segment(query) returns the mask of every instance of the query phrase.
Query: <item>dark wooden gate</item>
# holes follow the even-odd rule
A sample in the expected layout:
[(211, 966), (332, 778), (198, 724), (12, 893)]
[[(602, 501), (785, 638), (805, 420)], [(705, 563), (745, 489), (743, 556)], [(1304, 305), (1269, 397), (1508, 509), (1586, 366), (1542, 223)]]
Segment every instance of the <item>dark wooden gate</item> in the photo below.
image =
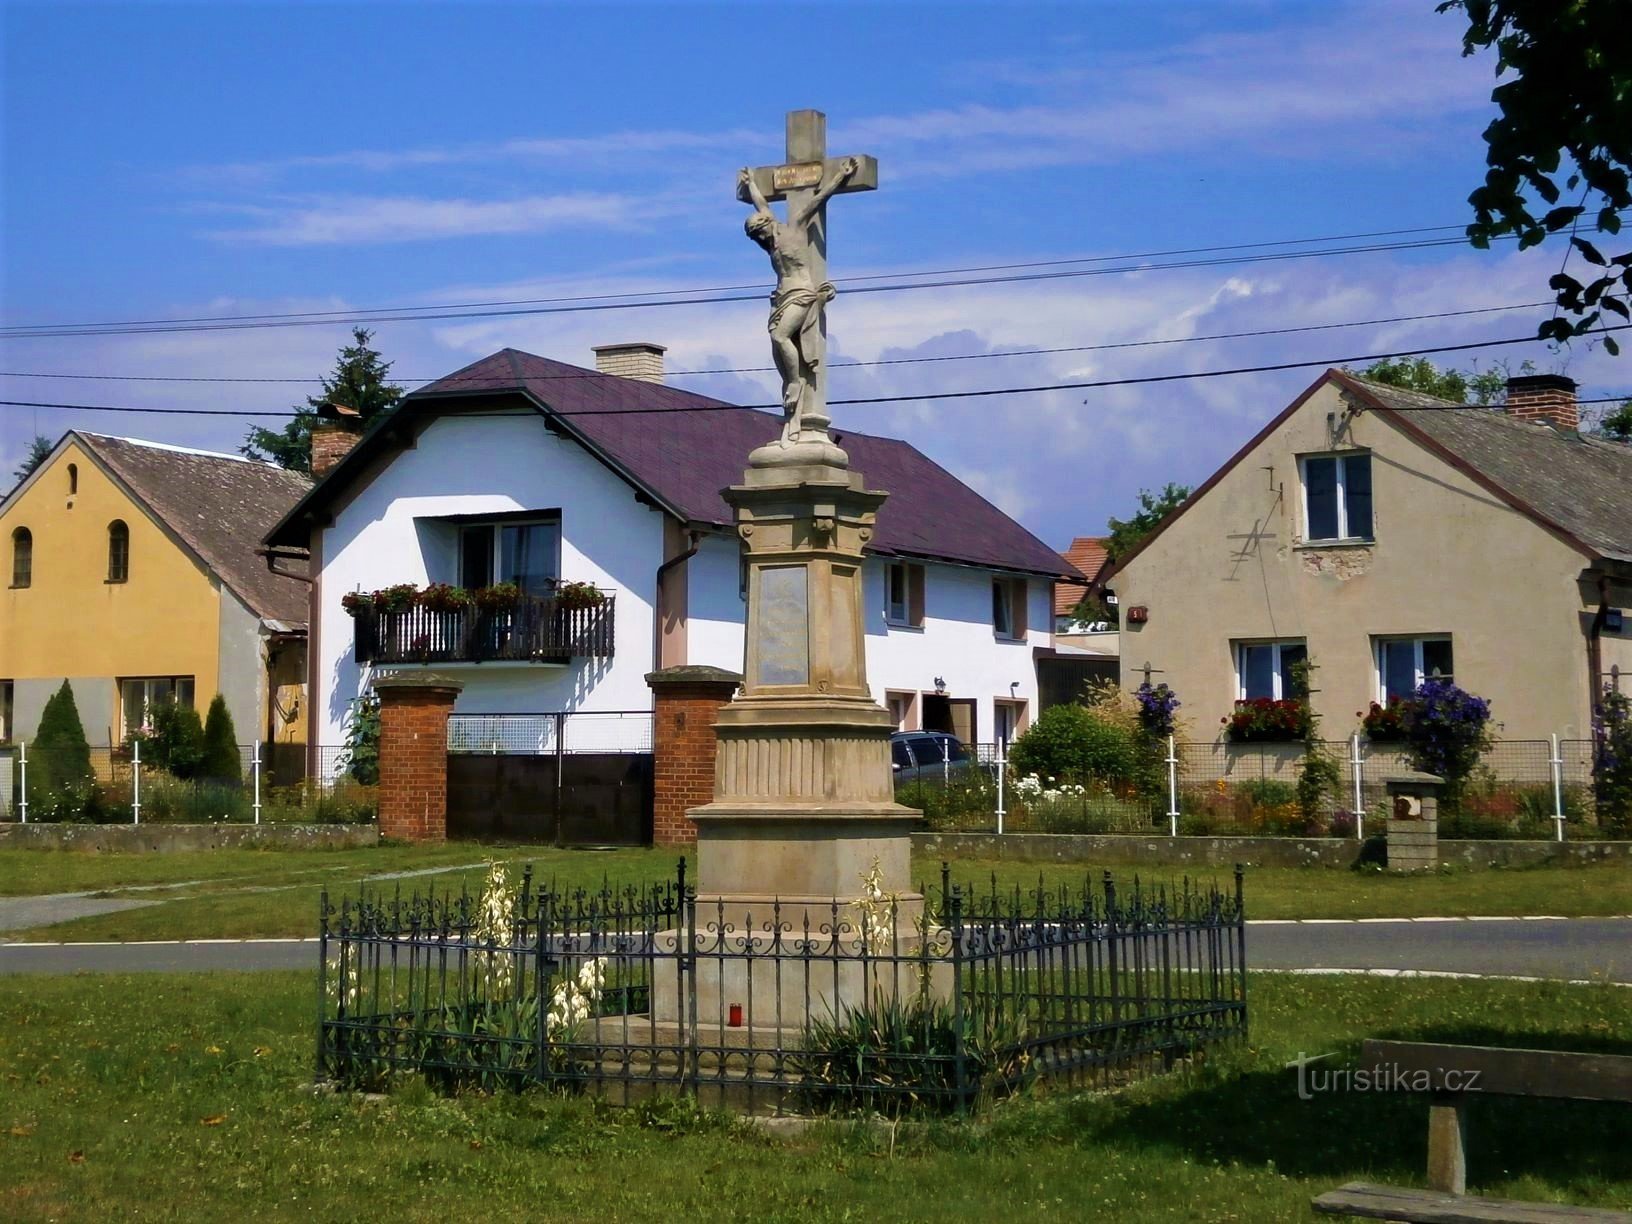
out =
[(450, 837), (515, 840), (567, 846), (641, 846), (651, 844), (653, 799), (652, 757), (649, 753), (483, 754), (453, 754), (448, 755), (448, 829)]

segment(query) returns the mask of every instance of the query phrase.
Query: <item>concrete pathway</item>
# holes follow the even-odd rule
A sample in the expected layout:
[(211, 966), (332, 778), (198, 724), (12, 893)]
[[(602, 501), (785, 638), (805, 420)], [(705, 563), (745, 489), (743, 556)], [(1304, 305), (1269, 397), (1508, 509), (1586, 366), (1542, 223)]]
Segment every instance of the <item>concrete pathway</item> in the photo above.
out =
[[(1632, 983), (1632, 917), (1596, 919), (1415, 919), (1268, 921), (1248, 923), (1247, 962), (1252, 969), (1437, 974)], [(76, 944), (0, 943), (0, 975), (22, 973), (279, 970), (315, 968), (316, 940), (281, 939)]]
[(157, 901), (118, 898), (86, 892), (0, 898), (0, 931), (21, 930), (69, 920), (161, 904)]

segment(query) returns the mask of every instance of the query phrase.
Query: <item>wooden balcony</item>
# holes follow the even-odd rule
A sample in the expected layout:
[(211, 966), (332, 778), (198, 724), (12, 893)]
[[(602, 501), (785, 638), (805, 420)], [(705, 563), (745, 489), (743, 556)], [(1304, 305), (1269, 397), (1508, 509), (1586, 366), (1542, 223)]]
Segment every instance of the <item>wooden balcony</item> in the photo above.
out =
[(418, 607), (395, 611), (364, 610), (354, 621), (356, 659), (360, 663), (389, 664), (428, 664), (493, 662), (563, 664), (582, 658), (612, 658), (614, 654), (614, 596), (608, 595), (602, 605), (563, 607), (553, 598), (527, 598), (511, 609), (488, 610), (472, 607), (440, 612)]

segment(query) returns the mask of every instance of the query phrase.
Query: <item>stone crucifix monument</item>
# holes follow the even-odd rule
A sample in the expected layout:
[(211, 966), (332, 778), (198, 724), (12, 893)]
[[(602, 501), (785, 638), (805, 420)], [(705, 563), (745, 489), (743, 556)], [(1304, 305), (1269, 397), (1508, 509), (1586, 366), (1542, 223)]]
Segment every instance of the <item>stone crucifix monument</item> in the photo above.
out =
[[(824, 114), (806, 109), (787, 114), (787, 164), (741, 171), (737, 195), (756, 209), (745, 224), (749, 236), (769, 253), (777, 278), (768, 328), (783, 387), (784, 426), (779, 438), (751, 452), (742, 483), (723, 491), (734, 510), (748, 568), (746, 654), (742, 692), (718, 716), (714, 801), (687, 813), (698, 827), (698, 908), (721, 905), (728, 924), (771, 922), (771, 900), (779, 900), (781, 921), (798, 931), (807, 916), (813, 932), (832, 923), (835, 903), (848, 921), (864, 875), (877, 859), (886, 890), (901, 894), (903, 917), (920, 914), (923, 898), (910, 893), (909, 834), (919, 814), (894, 802), (889, 743), (894, 724), (869, 691), (865, 658), (863, 556), (886, 493), (869, 489), (829, 434), (826, 406), (825, 308), (835, 292), (826, 279), (826, 209), (831, 196), (876, 188), (878, 164), (870, 157), (827, 158)], [(769, 204), (786, 199), (788, 219), (778, 220)]]

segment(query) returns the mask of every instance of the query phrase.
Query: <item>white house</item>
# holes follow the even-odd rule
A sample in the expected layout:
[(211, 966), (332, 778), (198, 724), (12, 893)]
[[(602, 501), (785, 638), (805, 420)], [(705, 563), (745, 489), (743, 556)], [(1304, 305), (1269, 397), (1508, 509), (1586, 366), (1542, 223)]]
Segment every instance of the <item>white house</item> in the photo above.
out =
[[(684, 663), (742, 670), (744, 613), (738, 543), (721, 489), (740, 481), (748, 452), (776, 434), (781, 418), (663, 386), (658, 345), (597, 349), (598, 373), (507, 348), (414, 393), (364, 435), (267, 536), (270, 554), (310, 555), (310, 744), (339, 745), (351, 703), (365, 690), (372, 666), (434, 666), (463, 680), (455, 714), (606, 714), (601, 733), (616, 737), (619, 711), (651, 711), (647, 672)], [(844, 432), (839, 439), (871, 487), (887, 490), (867, 573), (867, 667), (874, 695), (892, 709), (901, 728), (947, 729), (968, 742), (1003, 738), (1024, 726), (1037, 707), (1036, 653), (1050, 647), (1055, 580), (1083, 581), (1061, 556), (904, 441)], [(484, 618), (473, 611), (349, 614), (343, 597), (407, 583), (476, 589), (514, 582), (525, 596), (517, 607)], [(571, 610), (564, 583), (591, 584), (606, 602)]]

